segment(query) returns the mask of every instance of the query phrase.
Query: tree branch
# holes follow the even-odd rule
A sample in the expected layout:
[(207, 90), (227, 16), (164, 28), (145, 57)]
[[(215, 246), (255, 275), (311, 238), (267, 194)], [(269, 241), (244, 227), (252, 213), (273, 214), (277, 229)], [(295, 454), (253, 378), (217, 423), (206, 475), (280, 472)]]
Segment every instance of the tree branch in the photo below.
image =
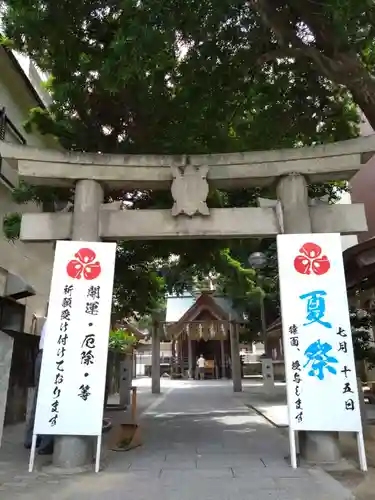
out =
[(308, 57), (304, 48), (285, 47), (285, 48), (276, 49), (269, 52), (262, 54), (257, 60), (258, 64), (262, 64), (266, 62), (272, 62), (278, 59), (293, 58)]
[(296, 34), (293, 26), (291, 26), (287, 17), (283, 16), (281, 12), (276, 10), (274, 5), (266, 0), (249, 0), (249, 4), (258, 14), (261, 18), (264, 24), (269, 27), (269, 29), (273, 31), (282, 47), (287, 47), (291, 44), (296, 47), (303, 48), (303, 44)]
[(290, 58), (300, 59), (301, 57), (307, 58), (314, 62), (318, 67), (321, 72), (328, 78), (332, 79), (333, 61), (318, 50), (314, 47), (302, 46), (304, 47), (287, 47), (278, 49), (264, 54), (260, 56), (257, 62), (260, 64), (267, 62), (273, 61), (277, 59)]

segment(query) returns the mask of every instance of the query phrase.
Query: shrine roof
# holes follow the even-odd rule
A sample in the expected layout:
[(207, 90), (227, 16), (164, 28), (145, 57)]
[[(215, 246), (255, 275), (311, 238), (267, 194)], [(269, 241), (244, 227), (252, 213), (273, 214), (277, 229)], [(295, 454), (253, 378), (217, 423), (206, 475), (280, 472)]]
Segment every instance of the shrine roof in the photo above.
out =
[(240, 322), (244, 320), (240, 312), (234, 308), (231, 300), (227, 297), (221, 296), (217, 296), (212, 293), (204, 292), (197, 296), (190, 295), (185, 295), (177, 297), (167, 297), (166, 322), (168, 323), (177, 322), (181, 320), (186, 321), (193, 321), (201, 310), (206, 310), (210, 312), (219, 319), (224, 320), (229, 320), (229, 319)]

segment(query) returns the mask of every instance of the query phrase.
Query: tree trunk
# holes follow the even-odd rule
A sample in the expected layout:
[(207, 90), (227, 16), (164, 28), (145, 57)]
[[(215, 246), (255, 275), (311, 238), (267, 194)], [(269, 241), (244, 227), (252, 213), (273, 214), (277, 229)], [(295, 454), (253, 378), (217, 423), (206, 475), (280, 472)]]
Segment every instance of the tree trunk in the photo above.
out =
[(359, 106), (367, 119), (372, 128), (375, 130), (375, 82), (374, 80), (370, 82), (363, 82), (362, 88), (359, 88), (354, 85), (352, 89), (348, 87), (353, 97), (354, 102)]
[(354, 52), (348, 52), (335, 54), (335, 59), (329, 59), (320, 53), (316, 53), (311, 57), (317, 65), (319, 69), (324, 71), (325, 75), (335, 83), (346, 87), (351, 93), (354, 101), (363, 112), (372, 128), (375, 130), (375, 80), (364, 66), (358, 55)]
[[(302, 57), (310, 59), (320, 73), (337, 85), (345, 86), (352, 95), (354, 101), (366, 117), (371, 126), (375, 131), (375, 79), (369, 72), (356, 51), (351, 49), (340, 51), (339, 47), (350, 47), (349, 39), (344, 43), (337, 43), (335, 36), (334, 24), (326, 18), (319, 2), (281, 2), (277, 0), (250, 0), (250, 7), (258, 13), (263, 24), (271, 30), (278, 40), (281, 51), (285, 51), (285, 57)], [(318, 43), (318, 46), (309, 45), (302, 41), (298, 35), (290, 17), (293, 12), (297, 12), (299, 18), (303, 20), (310, 29), (315, 39)], [(287, 8), (279, 10), (282, 5)], [(295, 55), (290, 55), (292, 51)]]

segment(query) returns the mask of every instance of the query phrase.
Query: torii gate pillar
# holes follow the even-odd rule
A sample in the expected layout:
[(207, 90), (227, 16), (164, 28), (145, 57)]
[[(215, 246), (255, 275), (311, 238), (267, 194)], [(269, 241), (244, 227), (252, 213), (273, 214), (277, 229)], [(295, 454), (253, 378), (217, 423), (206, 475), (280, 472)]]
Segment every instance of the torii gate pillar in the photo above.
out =
[[(281, 226), (284, 233), (290, 234), (313, 233), (308, 204), (308, 190), (305, 178), (299, 174), (290, 174), (280, 179), (277, 188), (277, 196), (281, 206)], [(301, 456), (306, 462), (323, 464), (326, 463), (336, 463), (340, 460), (341, 456), (339, 445), (338, 433), (332, 432), (303, 431), (298, 433), (299, 451)]]
[[(76, 183), (75, 191), (73, 221), (72, 226), (72, 239), (78, 241), (99, 241), (99, 213), (103, 197), (103, 191), (100, 183), (94, 180), (81, 180)], [(53, 463), (54, 466), (66, 469), (74, 469), (85, 467), (92, 463), (93, 455), (93, 441), (91, 437), (79, 436), (56, 436), (54, 444)]]

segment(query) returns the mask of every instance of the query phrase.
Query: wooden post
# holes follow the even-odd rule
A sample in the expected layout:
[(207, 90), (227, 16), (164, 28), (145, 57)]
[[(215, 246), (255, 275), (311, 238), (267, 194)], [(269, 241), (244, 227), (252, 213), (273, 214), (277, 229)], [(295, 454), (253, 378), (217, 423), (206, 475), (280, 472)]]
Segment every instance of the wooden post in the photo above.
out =
[(158, 322), (154, 320), (152, 331), (152, 394), (160, 394), (160, 345), (159, 326)]
[(178, 342), (179, 361), (179, 362), (181, 378), (183, 378), (184, 372), (184, 368), (183, 349), (183, 333), (181, 333)]
[(188, 364), (189, 378), (193, 378), (193, 358), (192, 345), (192, 341), (190, 337), (188, 335), (187, 339), (188, 345)]
[(221, 362), (221, 375), (223, 379), (226, 377), (225, 357), (225, 349), (224, 340), (220, 340), (220, 344)]
[(232, 371), (233, 391), (236, 392), (242, 392), (241, 367), (239, 348), (238, 336), (235, 322), (230, 321), (230, 332), (231, 354)]

